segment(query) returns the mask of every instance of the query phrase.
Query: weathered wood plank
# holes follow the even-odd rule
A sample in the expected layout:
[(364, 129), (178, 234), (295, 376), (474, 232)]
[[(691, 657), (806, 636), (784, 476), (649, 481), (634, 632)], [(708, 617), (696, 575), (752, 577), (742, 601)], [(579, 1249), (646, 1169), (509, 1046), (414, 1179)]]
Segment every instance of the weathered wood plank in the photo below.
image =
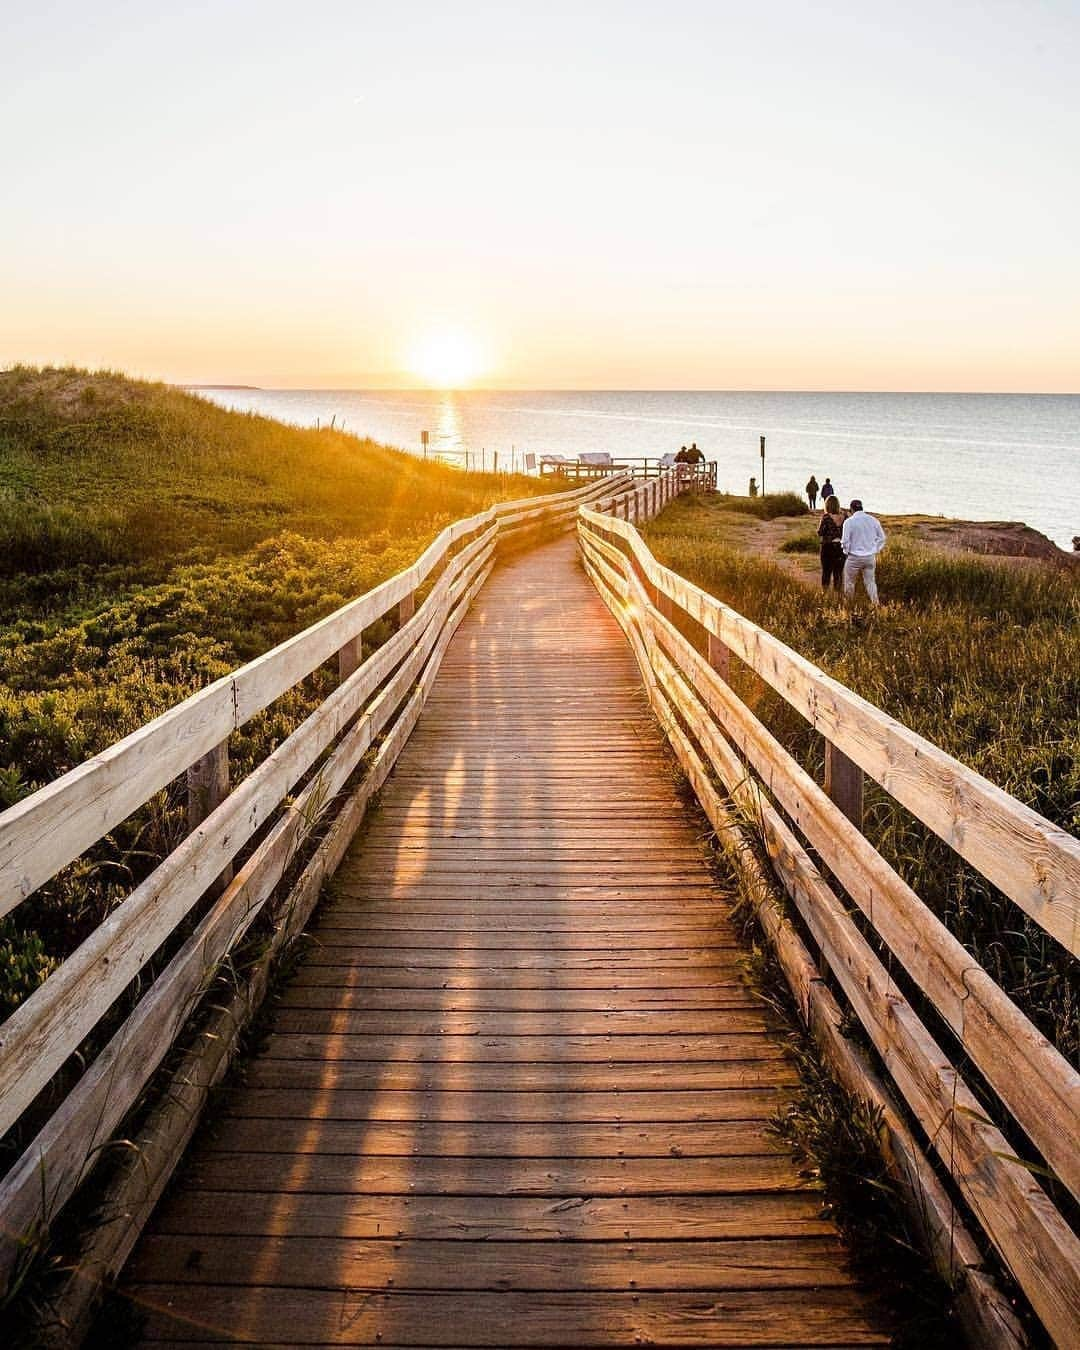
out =
[(376, 1345), (392, 1340), (402, 1345), (429, 1346), (444, 1338), (448, 1329), (468, 1325), (471, 1343), (476, 1346), (595, 1347), (635, 1344), (728, 1347), (795, 1345), (887, 1345), (887, 1339), (866, 1315), (860, 1297), (843, 1289), (771, 1290), (765, 1299), (756, 1291), (733, 1290), (718, 1297), (673, 1293), (407, 1293), (395, 1294), (303, 1289), (260, 1288), (257, 1296), (239, 1299), (234, 1287), (200, 1286), (198, 1319), (176, 1315), (172, 1285), (140, 1285), (138, 1292), (149, 1341), (174, 1338), (267, 1340), (287, 1327), (293, 1344)]
[(541, 1197), (433, 1197), (291, 1196), (272, 1193), (247, 1193), (242, 1204), (230, 1203), (223, 1192), (184, 1190), (160, 1211), (154, 1230), (161, 1233), (356, 1238), (485, 1240), (608, 1240), (836, 1237), (832, 1223), (823, 1217), (820, 1197), (806, 1191), (749, 1196), (580, 1197), (564, 1200)]
[(334, 1287), (351, 1289), (476, 1290), (702, 1290), (846, 1287), (852, 1282), (843, 1245), (828, 1238), (598, 1243), (584, 1256), (580, 1246), (560, 1242), (466, 1243), (432, 1240), (413, 1251), (394, 1242), (331, 1238), (272, 1238), (255, 1244), (206, 1234), (198, 1236), (154, 1235), (147, 1239), (132, 1265), (129, 1277), (136, 1283), (167, 1281), (229, 1285), (274, 1285), (285, 1287)]
[(443, 1122), (386, 1122), (323, 1120), (314, 1128), (306, 1118), (293, 1120), (286, 1118), (231, 1117), (225, 1102), (219, 1124), (207, 1131), (200, 1145), (204, 1152), (236, 1151), (326, 1155), (343, 1152), (351, 1157), (399, 1156), (480, 1157), (503, 1159), (544, 1157), (555, 1152), (560, 1158), (683, 1157), (726, 1157), (788, 1153), (787, 1147), (766, 1121), (633, 1123), (577, 1123), (549, 1120), (537, 1123)]
[(615, 1095), (609, 1092), (478, 1092), (345, 1091), (323, 1090), (313, 1095), (311, 1089), (239, 1089), (228, 1108), (234, 1116), (387, 1121), (487, 1121), (493, 1123), (560, 1121), (585, 1122), (769, 1120), (793, 1098), (790, 1089), (778, 1087), (754, 1089), (629, 1091)]
[[(539, 1010), (553, 1006), (550, 996), (553, 991), (597, 991), (615, 1000), (614, 1012), (632, 1007), (618, 997), (624, 991), (655, 990), (658, 983), (667, 983), (668, 989), (684, 988), (686, 968), (652, 964), (646, 967), (596, 965), (563, 973), (557, 965), (516, 969), (485, 970), (481, 988), (486, 991), (545, 992), (549, 997), (539, 1003)], [(297, 986), (326, 987), (336, 984), (359, 989), (470, 991), (479, 988), (476, 971), (450, 967), (382, 966), (361, 966), (348, 957), (327, 948), (313, 947), (308, 953)], [(745, 974), (735, 958), (729, 963), (717, 963), (701, 974), (699, 988), (723, 991), (734, 985), (744, 986)], [(308, 1005), (303, 998), (297, 998), (294, 1006), (322, 1006), (321, 1001)], [(357, 999), (332, 1006), (364, 1006)], [(574, 1005), (555, 1002), (554, 1007), (571, 1009)], [(710, 1001), (690, 999), (691, 1004)], [(726, 996), (718, 1001), (726, 1007)], [(438, 1008), (449, 1010), (449, 1003)]]
[(322, 1153), (306, 1158), (299, 1167), (289, 1154), (222, 1152), (201, 1159), (186, 1172), (186, 1184), (196, 1190), (235, 1193), (333, 1194), (337, 1195), (544, 1196), (548, 1197), (591, 1196), (776, 1193), (807, 1190), (809, 1184), (789, 1155), (740, 1155), (734, 1158), (646, 1158), (603, 1160), (455, 1158), (419, 1157), (374, 1159)]
[(410, 1036), (395, 1034), (309, 1035), (271, 1031), (262, 1049), (260, 1064), (269, 1060), (362, 1061), (377, 1062), (384, 1067), (398, 1061), (414, 1067), (425, 1063), (447, 1068), (490, 1064), (531, 1070), (539, 1065), (552, 1065), (567, 1073), (568, 1084), (575, 1076), (568, 1066), (581, 1063), (660, 1064), (668, 1073), (671, 1061), (707, 1063), (711, 1072), (715, 1062), (775, 1060), (789, 1064), (783, 1045), (763, 1032), (698, 1035), (624, 1035), (614, 1044), (605, 1036), (573, 1035), (543, 1037), (514, 1035), (515, 1017), (506, 1017), (507, 1034), (468, 1038), (468, 1044), (454, 1047), (453, 1062), (447, 1063), (449, 1047), (442, 1035)]
[(728, 1091), (798, 1083), (797, 1075), (789, 1060), (760, 1058), (685, 1062), (676, 1057), (675, 1047), (644, 1062), (622, 1058), (621, 1037), (614, 1047), (611, 1061), (543, 1062), (534, 1063), (444, 1059), (433, 1062), (374, 1061), (330, 1055), (327, 1061), (316, 1061), (314, 1054), (304, 1057), (264, 1056), (247, 1071), (246, 1082), (252, 1088), (308, 1089), (316, 1094), (329, 1091), (496, 1092), (608, 1092), (614, 1094), (632, 1091)]
[[(552, 1036), (594, 1036), (616, 1038), (645, 1034), (675, 1036), (696, 1033), (711, 1035), (760, 1031), (767, 1024), (761, 1008), (744, 1011), (725, 1009), (713, 1011), (693, 1007), (669, 1011), (620, 1009), (614, 1012), (584, 1012), (546, 1009), (515, 1015), (513, 1030), (518, 1037), (529, 1036), (534, 1042)], [(506, 1035), (508, 1018), (500, 1013), (436, 1013), (350, 1009), (326, 1010), (282, 1007), (274, 1018), (277, 1031), (304, 1034), (345, 1034), (356, 1033), (477, 1038)]]

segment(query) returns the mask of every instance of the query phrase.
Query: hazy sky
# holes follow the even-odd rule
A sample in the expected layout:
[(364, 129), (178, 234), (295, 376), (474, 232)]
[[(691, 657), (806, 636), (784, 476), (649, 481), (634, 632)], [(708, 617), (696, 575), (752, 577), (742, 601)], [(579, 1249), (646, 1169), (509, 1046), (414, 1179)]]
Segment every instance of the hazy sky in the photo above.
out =
[(362, 0), (40, 3), (5, 6), (0, 23), (0, 363), (70, 361), (180, 380), (340, 386), (405, 379), (415, 347), (443, 329), (464, 333), (484, 354), (484, 383), (524, 387), (1080, 390), (1080, 0), (905, 0), (692, 2), (366, 3)]

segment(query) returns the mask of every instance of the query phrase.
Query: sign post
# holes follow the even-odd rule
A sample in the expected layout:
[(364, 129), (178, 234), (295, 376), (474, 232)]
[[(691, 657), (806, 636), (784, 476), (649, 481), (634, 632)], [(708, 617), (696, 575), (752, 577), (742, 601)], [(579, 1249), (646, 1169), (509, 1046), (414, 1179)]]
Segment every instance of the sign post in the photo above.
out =
[(766, 441), (766, 436), (760, 435), (760, 454), (762, 467), (761, 470), (761, 495), (764, 496), (766, 492), (765, 479)]
[(425, 461), (428, 457), (429, 432), (425, 430), (421, 430), (421, 441), (423, 449), (423, 454)]

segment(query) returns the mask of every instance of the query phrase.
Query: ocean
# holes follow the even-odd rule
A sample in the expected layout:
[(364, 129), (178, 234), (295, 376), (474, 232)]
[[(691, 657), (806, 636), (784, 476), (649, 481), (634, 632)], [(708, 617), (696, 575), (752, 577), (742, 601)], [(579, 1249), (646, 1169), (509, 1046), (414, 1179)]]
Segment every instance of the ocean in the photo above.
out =
[(976, 520), (1020, 520), (1034, 527), (1068, 550), (1080, 530), (1080, 395), (878, 393), (385, 391), (221, 389), (199, 391), (225, 407), (260, 413), (303, 426), (334, 423), (350, 432), (421, 454), (421, 431), (429, 431), (429, 453), (481, 467), (520, 468), (526, 454), (608, 451), (615, 456), (659, 455), (694, 441), (717, 463), (720, 488), (745, 494), (751, 475), (761, 482), (760, 435), (766, 435), (765, 487), (800, 492), (810, 475), (831, 479), (844, 503), (859, 496), (869, 511), (930, 514)]

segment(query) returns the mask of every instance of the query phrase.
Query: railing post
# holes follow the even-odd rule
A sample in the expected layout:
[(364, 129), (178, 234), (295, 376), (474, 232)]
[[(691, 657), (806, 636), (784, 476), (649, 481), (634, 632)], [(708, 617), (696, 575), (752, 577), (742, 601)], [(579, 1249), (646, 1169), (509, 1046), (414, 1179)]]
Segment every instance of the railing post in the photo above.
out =
[(187, 769), (188, 821), (189, 833), (193, 831), (223, 802), (229, 791), (229, 773), (228, 740), (220, 743)]
[[(226, 738), (188, 768), (186, 777), (187, 799), (188, 833), (192, 833), (229, 795), (229, 765), (228, 742)], [(233, 876), (233, 867), (230, 862), (215, 881), (215, 888), (222, 888), (230, 882)]]
[(350, 639), (338, 651), (338, 663), (339, 681), (343, 682), (358, 668), (362, 660), (362, 633)]
[(399, 602), (398, 609), (398, 621), (399, 627), (403, 626), (415, 614), (416, 604), (416, 594), (415, 590), (408, 594)]
[(851, 822), (861, 830), (863, 823), (863, 792), (864, 778), (863, 771), (831, 742), (826, 740), (825, 751), (825, 792)]
[(723, 678), (725, 682), (730, 683), (730, 650), (724, 642), (711, 632), (707, 632), (707, 659), (711, 667)]

